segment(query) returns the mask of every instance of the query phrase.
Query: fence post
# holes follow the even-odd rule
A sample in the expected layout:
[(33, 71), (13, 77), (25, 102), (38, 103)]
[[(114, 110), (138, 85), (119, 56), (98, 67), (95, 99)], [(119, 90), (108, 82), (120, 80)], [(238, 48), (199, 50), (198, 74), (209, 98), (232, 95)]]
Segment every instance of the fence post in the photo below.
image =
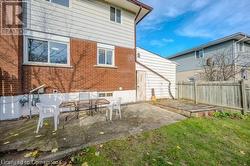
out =
[(197, 101), (197, 84), (195, 80), (194, 85), (194, 98), (195, 104), (199, 103)]
[(247, 103), (246, 88), (244, 79), (242, 79), (240, 83), (241, 83), (241, 93), (242, 97), (241, 95), (242, 99), (242, 107), (243, 109), (242, 114), (244, 114), (247, 110), (248, 109), (247, 106), (248, 108)]

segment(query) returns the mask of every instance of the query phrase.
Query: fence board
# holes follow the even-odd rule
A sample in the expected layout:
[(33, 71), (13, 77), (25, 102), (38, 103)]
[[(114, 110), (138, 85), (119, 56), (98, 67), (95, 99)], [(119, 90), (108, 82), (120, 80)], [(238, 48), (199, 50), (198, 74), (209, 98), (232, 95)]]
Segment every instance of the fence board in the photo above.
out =
[[(242, 110), (243, 109), (242, 102), (242, 91), (241, 82), (225, 81), (227, 82), (197, 82), (195, 87), (195, 83), (186, 82), (182, 82), (177, 84), (177, 88), (178, 92), (177, 93), (179, 98), (184, 99), (195, 100), (199, 103), (205, 103), (213, 105), (221, 106), (238, 109)], [(250, 83), (246, 84), (246, 93), (248, 110), (250, 111)], [(195, 92), (196, 90), (196, 94), (195, 96)], [(196, 95), (196, 100), (195, 98)]]
[(247, 84), (246, 87), (247, 100), (248, 102), (247, 101), (248, 105), (248, 111), (250, 111), (250, 84)]

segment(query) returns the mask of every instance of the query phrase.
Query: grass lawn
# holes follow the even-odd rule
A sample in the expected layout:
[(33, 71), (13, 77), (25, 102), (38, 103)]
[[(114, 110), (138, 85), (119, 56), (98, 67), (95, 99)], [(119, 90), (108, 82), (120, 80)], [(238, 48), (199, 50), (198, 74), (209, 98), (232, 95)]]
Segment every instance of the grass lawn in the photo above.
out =
[(110, 141), (110, 142), (92, 147), (86, 148), (65, 160), (72, 161), (73, 164), (86, 165), (123, 165), (132, 166), (171, 165), (236, 165), (250, 165), (250, 119), (249, 117), (245, 119), (215, 118), (191, 118), (178, 123), (163, 127), (159, 129), (133, 136), (119, 140)]

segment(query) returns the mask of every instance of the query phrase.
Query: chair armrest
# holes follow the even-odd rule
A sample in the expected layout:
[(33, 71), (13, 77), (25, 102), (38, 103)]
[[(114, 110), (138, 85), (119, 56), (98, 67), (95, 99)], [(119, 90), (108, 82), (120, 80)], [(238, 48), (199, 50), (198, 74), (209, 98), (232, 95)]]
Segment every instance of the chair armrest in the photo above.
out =
[(45, 108), (47, 108), (52, 109), (50, 108), (55, 109), (58, 107), (54, 105), (44, 105), (43, 103), (42, 107)]

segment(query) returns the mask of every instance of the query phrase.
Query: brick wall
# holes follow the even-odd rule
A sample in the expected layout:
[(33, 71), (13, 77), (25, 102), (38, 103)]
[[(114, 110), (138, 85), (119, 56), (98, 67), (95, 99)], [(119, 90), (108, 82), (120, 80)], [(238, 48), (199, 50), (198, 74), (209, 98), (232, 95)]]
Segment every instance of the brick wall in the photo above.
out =
[(97, 62), (97, 43), (85, 40), (71, 39), (70, 43), (71, 63), (71, 68), (52, 67), (30, 66), (23, 66), (23, 86), (24, 92), (26, 92), (33, 88), (43, 84), (46, 84), (47, 87), (46, 92), (50, 93), (54, 88), (62, 92), (72, 92), (84, 90), (103, 91), (114, 91), (119, 90), (120, 86), (124, 90), (136, 90), (135, 83), (136, 76), (135, 67), (135, 50), (126, 48), (115, 47), (115, 64), (118, 68), (100, 68), (95, 66)]
[(0, 96), (8, 96), (13, 95), (22, 94), (22, 83), (21, 85), (22, 79), (22, 50), (22, 38), (21, 36), (13, 35), (0, 35)]

